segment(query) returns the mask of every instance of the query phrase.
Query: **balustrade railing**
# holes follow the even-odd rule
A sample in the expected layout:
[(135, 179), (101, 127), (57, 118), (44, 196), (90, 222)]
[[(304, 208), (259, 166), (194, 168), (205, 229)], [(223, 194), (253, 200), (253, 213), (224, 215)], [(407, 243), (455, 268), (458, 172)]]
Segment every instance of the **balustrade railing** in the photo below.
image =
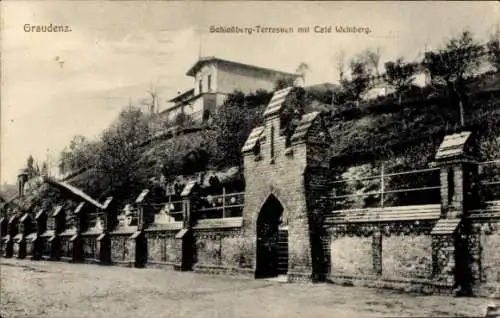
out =
[(479, 190), (484, 201), (496, 200), (500, 200), (500, 159), (496, 159), (479, 163), (479, 175), (480, 179), (479, 186)]
[(169, 198), (169, 201), (163, 203), (153, 204), (152, 205), (155, 211), (155, 219), (159, 219), (156, 217), (160, 214), (164, 214), (163, 213), (167, 215), (171, 218), (171, 221), (175, 222), (182, 221), (183, 219), (183, 201), (181, 200), (174, 200), (174, 201)]
[(224, 189), (223, 194), (217, 195), (210, 195), (204, 196), (200, 198), (198, 208), (195, 212), (198, 219), (226, 218), (231, 217), (241, 217), (242, 215), (244, 204), (244, 192), (232, 193), (226, 193)]
[(400, 172), (386, 173), (382, 165), (381, 174), (358, 178), (349, 178), (332, 181), (333, 190), (331, 198), (333, 202), (333, 209), (338, 210), (345, 209), (408, 205), (435, 204), (440, 203), (440, 189), (439, 168), (429, 168)]

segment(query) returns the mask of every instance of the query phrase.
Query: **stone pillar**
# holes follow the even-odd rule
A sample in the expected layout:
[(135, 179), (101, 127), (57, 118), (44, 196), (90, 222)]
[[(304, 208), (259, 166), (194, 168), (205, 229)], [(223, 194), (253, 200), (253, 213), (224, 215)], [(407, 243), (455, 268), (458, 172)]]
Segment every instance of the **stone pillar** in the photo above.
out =
[(27, 238), (29, 234), (33, 231), (32, 226), (32, 221), (29, 213), (25, 213), (20, 219), (18, 225), (18, 233), (14, 243), (18, 246), (15, 248), (17, 252), (16, 257), (20, 259), (24, 259), (28, 254), (27, 247)]
[(372, 236), (372, 258), (374, 273), (377, 275), (382, 275), (383, 271), (382, 262), (383, 242), (383, 238), (380, 229), (377, 227), (373, 233)]
[(99, 256), (99, 260), (100, 264), (105, 265), (111, 264), (111, 241), (109, 233), (117, 224), (117, 218), (116, 214), (117, 212), (111, 204), (113, 201), (113, 197), (108, 197), (105, 202), (101, 207), (101, 211), (103, 219), (103, 232), (97, 239), (97, 252)]
[(148, 195), (151, 192), (147, 189), (144, 189), (137, 198), (135, 202), (137, 209), (137, 231), (130, 236), (127, 241), (127, 246), (129, 250), (129, 261), (134, 267), (141, 268), (146, 266), (148, 257), (148, 251), (147, 240), (144, 231), (154, 220), (154, 215), (151, 213), (149, 204)]
[(111, 264), (111, 252), (110, 248), (111, 244), (109, 234), (108, 232), (104, 232), (97, 237), (96, 247), (97, 249), (97, 253), (99, 257), (99, 263), (102, 265), (107, 265)]
[(42, 258), (43, 248), (44, 248), (42, 239), (40, 237), (47, 229), (47, 213), (43, 210), (39, 210), (35, 216), (36, 228), (36, 236), (32, 242), (32, 259), (35, 260), (39, 260)]
[(127, 240), (128, 258), (129, 265), (132, 267), (141, 268), (145, 267), (147, 260), (147, 248), (147, 242), (143, 231), (138, 230), (131, 235)]
[(65, 229), (65, 212), (62, 206), (57, 206), (51, 216), (54, 220), (55, 227), (54, 230), (54, 236), (49, 239), (51, 250), (50, 260), (59, 260), (61, 252), (61, 244), (59, 236), (60, 232), (61, 234)]
[(432, 242), (433, 273), (436, 280), (446, 282), (453, 286), (457, 293), (463, 295), (468, 295), (472, 294), (473, 277), (471, 269), (471, 258), (469, 245), (470, 225), (466, 218), (468, 209), (474, 206), (472, 181), (476, 179), (477, 167), (470, 150), (474, 149), (470, 132), (464, 132), (446, 136), (438, 150), (435, 163), (440, 169), (441, 191), (441, 216), (431, 232)]
[(185, 271), (186, 270), (192, 270), (195, 250), (194, 247), (194, 239), (192, 231), (192, 228), (196, 221), (193, 211), (195, 211), (199, 194), (199, 188), (198, 183), (194, 181), (190, 181), (184, 188), (181, 193), (183, 204), (183, 229), (176, 234), (175, 239), (176, 263), (174, 267), (177, 270)]
[(5, 254), (6, 241), (8, 232), (7, 229), (8, 225), (8, 221), (5, 217), (1, 217), (3, 218), (0, 218), (0, 257), (4, 256)]
[(9, 220), (7, 228), (8, 234), (7, 238), (5, 241), (6, 246), (5, 247), (5, 252), (4, 256), (8, 258), (12, 257), (14, 254), (14, 237), (17, 235), (18, 231), (18, 217), (14, 214)]
[(81, 234), (88, 230), (88, 212), (89, 206), (85, 202), (81, 202), (77, 207), (74, 212), (75, 219), (76, 225), (76, 233), (70, 240), (70, 244), (72, 244), (72, 262), (82, 262), (84, 259), (83, 240)]

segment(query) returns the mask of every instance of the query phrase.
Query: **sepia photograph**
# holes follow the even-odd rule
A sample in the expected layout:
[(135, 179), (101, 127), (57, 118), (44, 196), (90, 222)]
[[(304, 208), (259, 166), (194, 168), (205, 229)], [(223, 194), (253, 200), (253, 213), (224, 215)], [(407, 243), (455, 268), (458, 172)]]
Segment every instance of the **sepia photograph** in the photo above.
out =
[(0, 318), (125, 318), (428, 317), (500, 317), (500, 1), (171, 1), (163, 0), (21, 1), (0, 1)]

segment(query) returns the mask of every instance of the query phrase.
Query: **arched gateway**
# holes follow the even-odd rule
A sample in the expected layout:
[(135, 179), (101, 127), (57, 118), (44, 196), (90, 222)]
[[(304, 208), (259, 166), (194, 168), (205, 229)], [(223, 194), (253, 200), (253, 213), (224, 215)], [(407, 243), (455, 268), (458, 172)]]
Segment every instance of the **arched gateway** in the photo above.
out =
[(256, 277), (271, 277), (285, 274), (288, 280), (311, 280), (324, 274), (323, 257), (321, 241), (322, 217), (324, 211), (325, 199), (328, 195), (328, 175), (329, 171), (328, 158), (328, 150), (331, 140), (320, 113), (314, 112), (305, 114), (288, 126), (285, 119), (289, 117), (289, 109), (303, 95), (300, 88), (288, 88), (275, 92), (264, 113), (264, 124), (253, 129), (243, 147), (245, 187), (245, 204), (243, 214), (243, 235), (242, 239), (245, 243), (245, 250), (242, 255), (240, 266), (254, 273)]
[(270, 195), (261, 208), (257, 221), (256, 233), (257, 238), (256, 247), (256, 270), (255, 274), (257, 278), (274, 277), (280, 275), (286, 275), (288, 271), (288, 231), (283, 222), (283, 207), (279, 201), (274, 195)]

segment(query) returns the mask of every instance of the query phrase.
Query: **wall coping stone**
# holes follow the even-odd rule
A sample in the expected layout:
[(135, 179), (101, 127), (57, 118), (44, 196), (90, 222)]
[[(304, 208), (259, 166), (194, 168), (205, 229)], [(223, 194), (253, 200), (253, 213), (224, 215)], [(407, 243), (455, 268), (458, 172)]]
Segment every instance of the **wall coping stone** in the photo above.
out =
[(129, 234), (131, 234), (137, 231), (137, 226), (131, 226), (129, 227), (121, 227), (117, 228), (110, 232), (110, 235)]
[(330, 224), (354, 223), (375, 222), (402, 221), (427, 220), (436, 220), (440, 218), (441, 212), (441, 208), (440, 204), (430, 204), (426, 205), (419, 205), (399, 206), (379, 208), (349, 209), (332, 211), (326, 218), (325, 223)]
[(204, 219), (198, 220), (196, 224), (193, 228), (194, 229), (199, 229), (222, 228), (237, 228), (242, 227), (243, 219), (242, 217), (230, 217), (232, 218), (210, 219)]
[(181, 220), (180, 222), (176, 222), (160, 224), (151, 224), (144, 230), (145, 232), (160, 231), (179, 230), (183, 228), (183, 223)]

